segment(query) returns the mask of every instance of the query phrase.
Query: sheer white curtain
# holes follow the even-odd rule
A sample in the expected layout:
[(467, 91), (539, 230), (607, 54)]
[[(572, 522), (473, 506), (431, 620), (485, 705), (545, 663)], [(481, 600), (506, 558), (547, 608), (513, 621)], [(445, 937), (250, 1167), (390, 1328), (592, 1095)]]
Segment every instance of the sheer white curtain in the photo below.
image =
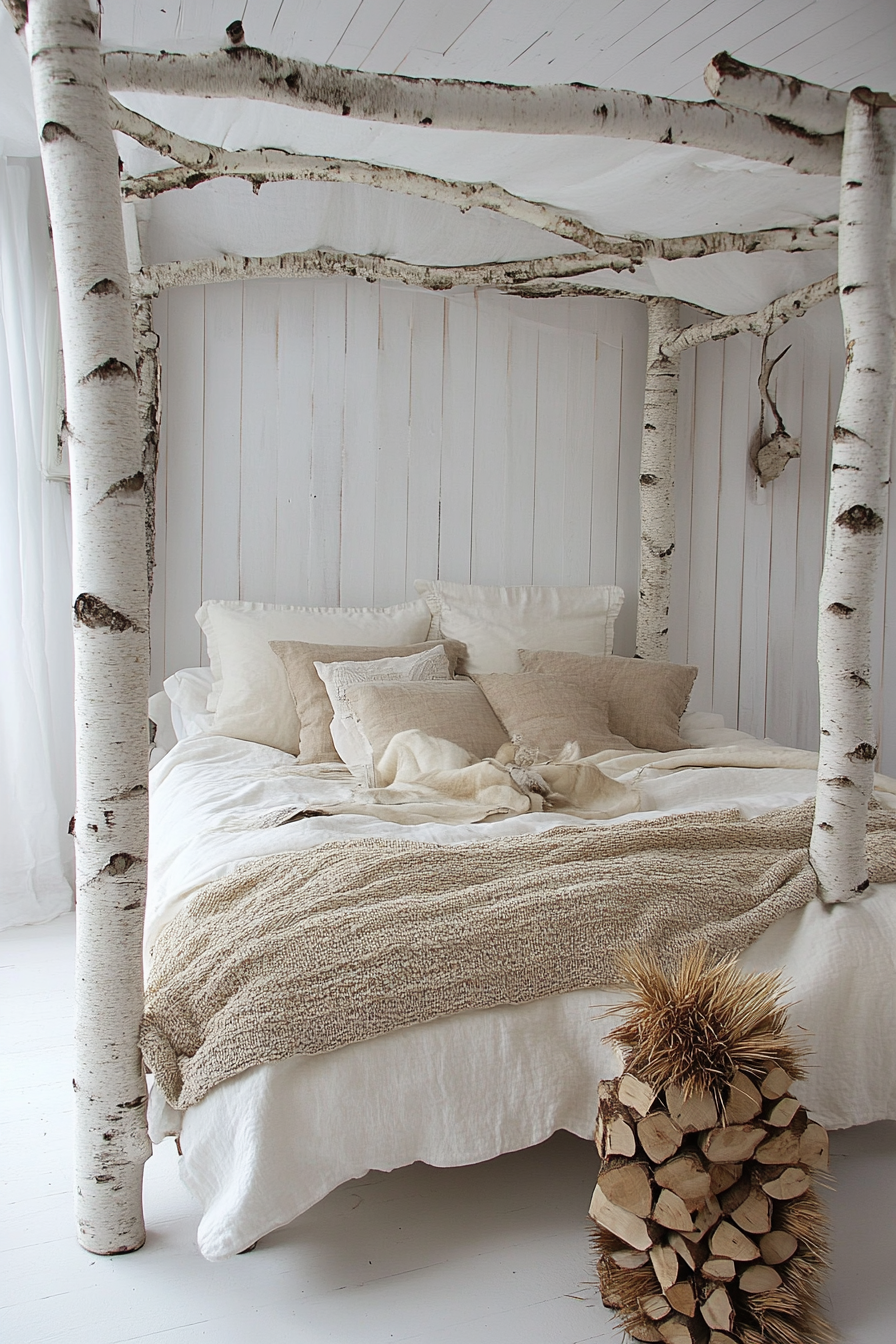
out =
[(70, 511), (66, 484), (44, 480), (41, 471), (41, 439), (44, 398), (42, 368), (50, 286), (50, 258), (39, 161), (0, 157), (0, 928), (47, 920), (71, 907), (71, 843), (66, 833), (74, 802), (70, 540)]

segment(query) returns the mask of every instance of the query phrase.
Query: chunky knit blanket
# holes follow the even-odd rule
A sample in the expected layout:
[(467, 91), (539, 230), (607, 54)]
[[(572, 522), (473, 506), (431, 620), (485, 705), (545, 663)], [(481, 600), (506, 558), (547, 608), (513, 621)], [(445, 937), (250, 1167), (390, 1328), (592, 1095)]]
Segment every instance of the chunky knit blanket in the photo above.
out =
[[(162, 933), (155, 948), (140, 1038), (145, 1061), (168, 1100), (181, 1110), (199, 1101), (213, 1086), (259, 1064), (298, 1054), (317, 1054), (463, 1010), (529, 1002), (553, 994), (614, 983), (617, 953), (632, 944), (655, 949), (668, 964), (699, 939), (719, 956), (739, 952), (781, 916), (811, 901), (817, 882), (807, 859), (813, 804), (809, 804), (744, 822), (736, 810), (687, 814), (600, 827), (559, 826), (539, 833), (454, 847), (380, 839), (329, 842), (313, 849), (250, 862), (200, 891)], [(879, 807), (872, 811), (867, 845), (873, 881), (896, 881), (896, 813)]]

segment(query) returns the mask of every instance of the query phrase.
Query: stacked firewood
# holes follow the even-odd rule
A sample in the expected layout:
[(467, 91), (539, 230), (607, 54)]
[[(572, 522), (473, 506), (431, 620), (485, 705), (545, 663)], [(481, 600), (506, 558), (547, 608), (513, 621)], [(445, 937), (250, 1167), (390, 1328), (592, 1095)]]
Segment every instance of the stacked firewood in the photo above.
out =
[[(636, 1340), (684, 1344), (825, 1344), (832, 1336), (817, 1311), (816, 1295), (826, 1253), (825, 1209), (812, 1187), (812, 1174), (828, 1170), (828, 1135), (791, 1093), (793, 1077), (772, 1057), (761, 1070), (747, 1051), (749, 1069), (732, 1067), (725, 1082), (696, 1091), (685, 1068), (666, 1086), (631, 1070), (632, 1023), (613, 1034), (630, 1067), (618, 1078), (600, 1083), (596, 1141), (602, 1164), (590, 1209), (595, 1228), (599, 1280), (604, 1304), (616, 1310), (627, 1333)], [(800, 1071), (785, 1041), (783, 1053), (795, 1073)]]

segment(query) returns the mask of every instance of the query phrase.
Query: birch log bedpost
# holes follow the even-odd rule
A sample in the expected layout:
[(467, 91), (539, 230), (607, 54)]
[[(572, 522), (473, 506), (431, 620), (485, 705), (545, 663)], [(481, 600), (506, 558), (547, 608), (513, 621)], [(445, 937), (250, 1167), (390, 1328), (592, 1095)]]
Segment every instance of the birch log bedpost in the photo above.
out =
[(146, 1088), (136, 1039), (143, 998), (141, 949), (147, 849), (147, 772), (148, 614), (144, 480), (138, 415), (133, 321), (119, 191), (117, 151), (112, 133), (94, 14), (87, 0), (30, 0), (28, 33), (35, 103), (53, 232), (64, 352), (72, 479), (77, 805), (76, 825), (77, 903), (75, 1111), (76, 1208), (80, 1243), (95, 1255), (133, 1251), (143, 1244), (142, 1167), (150, 1151), (146, 1128)]
[(825, 554), (819, 597), (818, 649), (821, 734), (815, 817), (809, 853), (824, 901), (851, 901), (868, 886), (864, 836), (877, 751), (874, 705), (870, 676), (873, 595), (880, 568), (886, 515), (893, 416), (894, 361), (896, 342), (888, 253), (892, 209), (894, 112), (890, 97), (859, 88), (852, 93), (847, 111), (841, 180), (839, 263), (840, 291), (847, 352), (846, 370), (833, 441)]
[(640, 511), (640, 567), (636, 647), (636, 657), (657, 661), (668, 661), (668, 622), (672, 564), (675, 539), (674, 478), (680, 355), (663, 353), (663, 344), (680, 332), (679, 301), (669, 298), (648, 299), (648, 350), (639, 485)]

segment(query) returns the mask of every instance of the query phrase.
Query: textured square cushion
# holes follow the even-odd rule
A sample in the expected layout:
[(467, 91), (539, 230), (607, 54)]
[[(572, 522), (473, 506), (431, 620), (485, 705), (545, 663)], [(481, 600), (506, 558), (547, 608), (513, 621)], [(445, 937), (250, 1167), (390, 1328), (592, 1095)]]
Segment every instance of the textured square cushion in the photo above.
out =
[(679, 722), (686, 708), (697, 673), (697, 667), (611, 656), (591, 657), (554, 651), (520, 649), (520, 658), (527, 671), (540, 672), (572, 681), (599, 703), (607, 702), (610, 729), (640, 748), (662, 751), (685, 749), (688, 744), (679, 736)]
[[(436, 646), (433, 642), (425, 641), (397, 646), (322, 644), (299, 641), (271, 641), (271, 650), (281, 666), (287, 680), (292, 712), (297, 726), (298, 742), (297, 753), (301, 764), (339, 761), (330, 731), (333, 709), (326, 687), (315, 667), (315, 663), (337, 663), (351, 661), (366, 661), (407, 656), (423, 652)], [(463, 647), (452, 641), (439, 641), (437, 646), (445, 649), (451, 676)]]
[(359, 770), (365, 778), (372, 763), (369, 744), (361, 732), (350, 710), (346, 696), (349, 687), (361, 684), (390, 682), (451, 681), (451, 671), (443, 644), (436, 644), (420, 652), (404, 657), (386, 657), (365, 661), (323, 662), (315, 661), (314, 666), (325, 687), (333, 712), (330, 731), (333, 744), (340, 758), (353, 770)]
[(521, 669), (518, 651), (522, 647), (566, 650), (595, 655), (610, 654), (613, 642), (613, 627), (625, 596), (620, 588), (613, 586), (567, 587), (495, 587), (455, 584), (441, 581), (417, 581), (415, 585), (434, 616), (431, 637), (449, 637), (463, 641), (468, 653), (458, 670), (468, 675), (491, 672), (513, 672)]
[(319, 608), (275, 606), (251, 602), (206, 601), (195, 615), (205, 635), (214, 682), (207, 708), (215, 713), (214, 732), (271, 746), (295, 755), (299, 751), (298, 724), (285, 670), (270, 648), (270, 640), (299, 640), (356, 645), (402, 645), (427, 639), (431, 613), (422, 601), (383, 608)]
[(457, 680), (407, 683), (366, 683), (347, 688), (346, 697), (350, 711), (370, 748), (370, 759), (375, 763), (379, 761), (392, 738), (399, 732), (416, 729), (430, 736), (453, 742), (479, 759), (492, 756), (507, 739), (507, 735), (479, 687), (474, 682)]
[(593, 696), (577, 682), (538, 672), (480, 674), (475, 679), (504, 727), (508, 738), (518, 735), (526, 746), (536, 748), (542, 758), (553, 759), (568, 742), (576, 742), (585, 757), (611, 748), (621, 751), (631, 750), (631, 742), (610, 732), (607, 710), (607, 696)]

